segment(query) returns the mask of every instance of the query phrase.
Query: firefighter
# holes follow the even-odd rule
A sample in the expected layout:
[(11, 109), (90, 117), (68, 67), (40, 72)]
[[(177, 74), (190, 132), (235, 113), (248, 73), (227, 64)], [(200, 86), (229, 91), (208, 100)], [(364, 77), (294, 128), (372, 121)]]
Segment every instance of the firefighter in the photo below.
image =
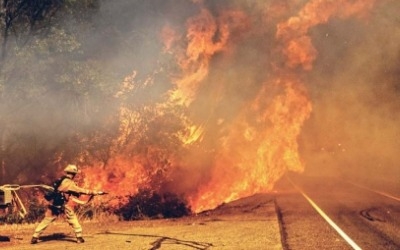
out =
[(48, 226), (60, 215), (65, 215), (66, 220), (73, 229), (75, 233), (77, 239), (76, 243), (83, 243), (84, 241), (82, 234), (82, 228), (73, 209), (72, 203), (75, 202), (82, 204), (82, 202), (76, 198), (81, 194), (90, 195), (99, 195), (104, 194), (104, 192), (85, 189), (78, 186), (76, 184), (73, 180), (78, 171), (77, 165), (68, 164), (64, 170), (65, 174), (60, 180), (58, 190), (62, 195), (62, 202), (58, 201), (56, 205), (54, 201), (50, 204), (46, 210), (44, 219), (39, 223), (34, 232), (33, 236), (31, 240), (31, 244), (35, 244), (38, 243), (39, 237)]

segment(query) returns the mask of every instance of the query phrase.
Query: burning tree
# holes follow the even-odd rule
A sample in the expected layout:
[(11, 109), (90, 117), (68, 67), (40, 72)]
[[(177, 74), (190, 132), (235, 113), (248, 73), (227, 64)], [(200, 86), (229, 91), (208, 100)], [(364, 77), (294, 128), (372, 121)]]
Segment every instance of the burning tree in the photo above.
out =
[[(34, 161), (37, 169), (59, 168), (64, 162), (75, 161), (83, 168), (82, 182), (94, 188), (105, 189), (125, 199), (127, 207), (133, 207), (140, 203), (135, 195), (145, 192), (153, 204), (166, 201), (173, 194), (195, 213), (241, 197), (271, 190), (276, 182), (288, 171), (304, 172), (305, 164), (299, 153), (298, 137), (306, 120), (310, 117), (312, 106), (307, 80), (319, 55), (311, 35), (314, 28), (334, 20), (358, 19), (362, 24), (376, 4), (375, 0), (339, 1), (318, 0), (302, 1), (271, 1), (262, 2), (240, 1), (181, 1), (171, 9), (169, 0), (160, 2), (165, 11), (155, 8), (149, 0), (145, 5), (139, 1), (122, 1), (115, 7), (103, 0), (95, 9), (105, 23), (91, 19), (84, 22), (85, 32), (77, 37), (67, 32), (54, 32), (71, 39), (68, 53), (58, 53), (59, 57), (72, 59), (73, 64), (63, 62), (68, 71), (45, 72), (60, 90), (53, 100), (62, 99), (66, 104), (49, 111), (63, 132), (52, 145), (42, 148), (46, 163)], [(139, 216), (120, 204), (123, 217), (131, 218)], [(113, 13), (109, 21), (107, 11), (110, 7), (117, 8), (120, 19)], [(43, 141), (28, 140), (31, 147), (45, 145)], [(66, 119), (60, 118), (60, 110), (70, 116)], [(57, 133), (46, 133), (45, 141)], [(96, 39), (89, 39), (86, 34), (96, 34)], [(32, 133), (15, 133), (28, 138)], [(54, 43), (45, 43), (50, 51)], [(98, 45), (94, 40), (108, 42)], [(59, 36), (51, 42), (63, 40)], [(152, 15), (147, 15), (145, 11), (152, 11)], [(3, 156), (3, 172), (6, 165)]]
[[(213, 13), (201, 3), (198, 14), (188, 18), (185, 24), (186, 31), (182, 34), (170, 25), (164, 26), (162, 36), (165, 45), (164, 52), (173, 55), (171, 59), (177, 66), (174, 71), (164, 73), (173, 86), (163, 94), (164, 98), (146, 106), (125, 106), (121, 111), (120, 141), (122, 146), (111, 159), (113, 163), (103, 167), (105, 172), (98, 172), (98, 167), (92, 168), (87, 176), (93, 176), (89, 183), (101, 179), (101, 185), (111, 189), (119, 182), (118, 191), (135, 192), (143, 185), (157, 192), (171, 192), (183, 194), (193, 211), (199, 211), (217, 206), (221, 203), (259, 192), (271, 190), (275, 182), (287, 171), (303, 172), (304, 166), (298, 153), (297, 139), (304, 121), (310, 116), (311, 104), (303, 79), (303, 70), (310, 71), (317, 54), (308, 35), (310, 28), (328, 21), (332, 17), (346, 18), (350, 16), (361, 16), (373, 6), (374, 0), (367, 3), (359, 1), (334, 3), (325, 1), (310, 1), (294, 16), (285, 21), (280, 21), (284, 15), (264, 20), (277, 22), (275, 40), (271, 40), (271, 34), (255, 26), (255, 18), (233, 4), (229, 7), (217, 5)], [(135, 73), (122, 84), (126, 94), (136, 97), (144, 89), (148, 90), (160, 83), (154, 80), (153, 76), (141, 83), (135, 82)], [(246, 55), (249, 60), (256, 60), (258, 64), (254, 65), (241, 64), (243, 55), (254, 46), (271, 59), (269, 61)], [(266, 13), (261, 14), (268, 16), (278, 8), (282, 8), (281, 3), (265, 3)], [(230, 92), (232, 87), (240, 88), (240, 95)], [(271, 45), (253, 44), (264, 40)], [(266, 27), (273, 28), (270, 23), (266, 23)]]

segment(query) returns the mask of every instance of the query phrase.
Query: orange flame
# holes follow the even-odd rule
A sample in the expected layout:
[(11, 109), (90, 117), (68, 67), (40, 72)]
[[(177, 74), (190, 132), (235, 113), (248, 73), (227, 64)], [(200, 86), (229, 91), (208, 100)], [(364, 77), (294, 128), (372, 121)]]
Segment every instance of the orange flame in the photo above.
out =
[(307, 34), (310, 28), (320, 24), (328, 22), (331, 17), (335, 16), (341, 18), (347, 18), (351, 16), (364, 17), (373, 6), (376, 0), (358, 0), (354, 1), (344, 0), (333, 1), (323, 0), (311, 0), (299, 12), (297, 16), (292, 17), (286, 22), (278, 24), (277, 29), (277, 38), (282, 41), (283, 47), (283, 53), (288, 57), (287, 65), (292, 68), (300, 65), (306, 70), (311, 70), (313, 61), (316, 59), (317, 53), (315, 49), (312, 45), (311, 39)]
[[(230, 27), (237, 28), (246, 24), (245, 17), (243, 13), (239, 11), (224, 12), (218, 20), (213, 17), (209, 10), (202, 8), (199, 15), (189, 19), (187, 23), (187, 48), (183, 54), (180, 49), (176, 55), (178, 63), (182, 70), (182, 75), (174, 80), (176, 88), (172, 90), (170, 96), (172, 101), (176, 101), (180, 104), (189, 105), (196, 96), (196, 92), (201, 82), (208, 74), (209, 66), (211, 58), (217, 53), (222, 51), (227, 45), (230, 34)], [(175, 32), (170, 29), (170, 27), (166, 27), (163, 32), (164, 42), (166, 50), (170, 51), (172, 41), (176, 40)]]
[[(299, 82), (293, 79), (276, 79), (275, 82), (264, 86), (254, 101), (249, 107), (245, 107), (230, 128), (229, 134), (220, 141), (223, 146), (217, 156), (217, 161), (212, 173), (212, 177), (209, 183), (201, 188), (198, 196), (191, 200), (191, 204), (198, 211), (215, 207), (222, 202), (227, 202), (257, 193), (271, 190), (275, 182), (288, 170), (299, 172), (303, 171), (303, 166), (298, 153), (298, 146), (296, 140), (303, 123), (308, 117), (311, 111), (311, 104), (308, 99), (304, 86)], [(271, 100), (264, 101), (274, 87), (280, 93)]]
[[(303, 172), (304, 164), (299, 156), (297, 140), (304, 122), (310, 115), (312, 108), (307, 92), (298, 68), (310, 71), (318, 54), (308, 33), (311, 28), (319, 24), (328, 22), (331, 18), (365, 17), (374, 4), (376, 0), (311, 0), (294, 16), (276, 26), (275, 42), (279, 45), (280, 53), (286, 58), (284, 67), (277, 67), (278, 63), (272, 60), (267, 63), (275, 66), (258, 84), (258, 88), (251, 101), (238, 106), (234, 117), (228, 120), (224, 117), (216, 118), (215, 125), (210, 125), (208, 119), (200, 119), (193, 105), (203, 87), (213, 88), (208, 98), (217, 105), (228, 84), (214, 83), (208, 77), (217, 55), (229, 57), (239, 49), (239, 40), (248, 38), (243, 34), (249, 34), (254, 29), (261, 29), (262, 25), (251, 25), (250, 16), (245, 11), (235, 10), (217, 12), (216, 17), (207, 9), (202, 7), (199, 14), (189, 19), (186, 24), (186, 36), (181, 35), (170, 26), (165, 26), (161, 36), (164, 42), (164, 51), (173, 55), (180, 70), (179, 74), (171, 73), (173, 88), (168, 93), (168, 100), (153, 107), (143, 107), (159, 117), (171, 112), (184, 128), (165, 135), (180, 141), (180, 145), (174, 144), (166, 149), (148, 144), (142, 152), (134, 151), (139, 139), (132, 139), (132, 134), (141, 135), (141, 128), (135, 125), (144, 119), (142, 114), (127, 106), (121, 108), (120, 119), (120, 134), (110, 152), (108, 162), (94, 164), (84, 170), (89, 184), (97, 184), (97, 188), (115, 190), (122, 194), (131, 194), (137, 192), (138, 187), (147, 186), (155, 190), (163, 189), (168, 182), (176, 183), (172, 188), (176, 188), (176, 192), (183, 193), (193, 211), (198, 212), (213, 208), (221, 203), (260, 192), (269, 191), (285, 172), (290, 171)], [(132, 76), (126, 78), (116, 98), (134, 89), (135, 71)], [(192, 156), (211, 155), (206, 167), (193, 161)], [(275, 8), (270, 6), (263, 14), (276, 17), (272, 12)], [(184, 172), (191, 176), (191, 181), (185, 181)], [(266, 36), (263, 32), (256, 31), (252, 35)], [(266, 70), (270, 65), (253, 65)], [(288, 6), (278, 4), (282, 13)], [(173, 109), (177, 107), (185, 110), (181, 114)], [(224, 80), (225, 75), (221, 74), (217, 79)], [(207, 153), (201, 154), (195, 153), (201, 149)], [(266, 18), (262, 20), (270, 22), (272, 18)], [(215, 113), (211, 104), (210, 113)], [(151, 78), (145, 85), (151, 85)], [(224, 63), (224, 59), (217, 62)]]

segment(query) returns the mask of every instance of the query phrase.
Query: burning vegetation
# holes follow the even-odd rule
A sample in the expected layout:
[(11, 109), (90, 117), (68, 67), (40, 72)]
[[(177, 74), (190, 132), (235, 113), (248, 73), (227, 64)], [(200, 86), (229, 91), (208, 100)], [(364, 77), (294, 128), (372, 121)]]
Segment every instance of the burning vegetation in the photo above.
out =
[[(310, 115), (311, 103), (303, 81), (303, 71), (311, 70), (317, 53), (308, 34), (311, 28), (334, 18), (363, 17), (373, 6), (374, 1), (310, 1), (304, 4), (295, 15), (288, 18), (286, 12), (276, 17), (275, 8), (283, 8), (281, 3), (276, 1), (265, 4), (263, 11), (255, 15), (235, 5), (230, 6), (218, 5), (212, 10), (200, 2), (198, 13), (186, 20), (184, 27), (165, 26), (161, 34), (164, 44), (163, 52), (172, 56), (169, 62), (176, 65), (173, 71), (167, 73), (172, 87), (165, 91), (163, 100), (140, 107), (145, 113), (138, 113), (138, 107), (122, 106), (120, 116), (120, 133), (116, 143), (123, 143), (120, 150), (116, 150), (106, 165), (86, 168), (85, 182), (100, 184), (101, 188), (112, 189), (118, 192), (135, 192), (142, 186), (158, 192), (172, 192), (181, 195), (193, 211), (198, 212), (241, 197), (271, 190), (275, 182), (287, 171), (303, 172), (304, 166), (298, 154), (297, 138), (304, 122)], [(121, 95), (135, 94), (158, 83), (154, 74), (142, 82), (137, 82), (135, 74), (125, 79)], [(142, 115), (148, 115), (144, 125)], [(265, 20), (260, 25), (257, 19)], [(286, 8), (292, 5), (288, 2)]]
[[(108, 191), (117, 198), (109, 202), (124, 219), (135, 219), (143, 216), (140, 206), (150, 208), (148, 216), (181, 216), (214, 208), (222, 203), (257, 193), (270, 191), (278, 180), (288, 171), (303, 173), (306, 162), (300, 157), (298, 140), (304, 125), (311, 115), (313, 108), (309, 80), (319, 54), (313, 35), (316, 29), (331, 22), (345, 22), (349, 20), (357, 20), (359, 26), (367, 25), (379, 3), (374, 0), (351, 0), (223, 1), (205, 1), (182, 1), (176, 10), (171, 9), (169, 0), (161, 4), (164, 11), (154, 23), (152, 31), (156, 40), (142, 38), (135, 46), (144, 41), (158, 44), (154, 48), (156, 56), (147, 51), (135, 56), (131, 67), (127, 58), (122, 67), (127, 70), (116, 70), (122, 81), (113, 85), (98, 103), (89, 105), (95, 94), (88, 89), (89, 100), (78, 104), (79, 111), (74, 111), (75, 107), (63, 106), (67, 114), (79, 112), (72, 123), (67, 122), (68, 132), (40, 148), (48, 162), (39, 161), (34, 164), (41, 171), (47, 171), (48, 175), (29, 178), (29, 160), (19, 163), (27, 167), (11, 180), (27, 182), (49, 179), (67, 162), (76, 162), (82, 169), (80, 182), (95, 189)], [(99, 45), (104, 54), (96, 55), (89, 47), (96, 42), (91, 40), (81, 46), (87, 61), (92, 66), (112, 54), (108, 46)], [(119, 55), (102, 67), (107, 71), (121, 65)], [(4, 159), (1, 166), (4, 176), (16, 161)], [(78, 117), (86, 117), (84, 107), (92, 108), (95, 115), (81, 121)], [(99, 12), (104, 16), (110, 5), (100, 1)], [(66, 80), (76, 81), (77, 88), (86, 87), (78, 82), (83, 80), (63, 75)], [(134, 40), (130, 35), (130, 40), (118, 41), (129, 47)], [(102, 29), (105, 37), (113, 33), (110, 29)], [(3, 153), (8, 139), (3, 135)], [(121, 28), (120, 32), (131, 32), (128, 27)], [(119, 6), (121, 10), (129, 4), (125, 3)], [(134, 1), (132, 7), (136, 8), (140, 5)], [(45, 133), (44, 138), (50, 138), (51, 134)], [(142, 37), (151, 35), (143, 32)], [(152, 7), (146, 6), (159, 15)], [(51, 112), (61, 112), (56, 108)], [(150, 28), (146, 26), (140, 32)]]

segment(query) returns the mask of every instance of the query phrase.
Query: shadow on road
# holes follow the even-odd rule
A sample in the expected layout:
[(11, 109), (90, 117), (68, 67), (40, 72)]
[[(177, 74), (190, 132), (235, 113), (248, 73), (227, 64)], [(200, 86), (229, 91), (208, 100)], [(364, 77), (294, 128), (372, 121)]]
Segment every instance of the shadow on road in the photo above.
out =
[(0, 242), (9, 242), (10, 240), (10, 238), (9, 237), (0, 235)]
[(117, 233), (115, 232), (106, 232), (98, 234), (108, 234), (126, 236), (130, 236), (147, 237), (156, 238), (158, 239), (151, 243), (152, 247), (148, 250), (153, 250), (160, 249), (163, 244), (173, 245), (172, 244), (178, 245), (182, 245), (193, 248), (194, 249), (204, 250), (208, 249), (213, 246), (211, 243), (199, 242), (183, 240), (178, 239), (169, 237), (156, 235), (136, 234)]
[(62, 233), (55, 233), (53, 234), (44, 236), (40, 236), (40, 241), (44, 242), (49, 241), (53, 241), (53, 240), (57, 241), (61, 241), (76, 242), (75, 239), (72, 239), (66, 235)]

